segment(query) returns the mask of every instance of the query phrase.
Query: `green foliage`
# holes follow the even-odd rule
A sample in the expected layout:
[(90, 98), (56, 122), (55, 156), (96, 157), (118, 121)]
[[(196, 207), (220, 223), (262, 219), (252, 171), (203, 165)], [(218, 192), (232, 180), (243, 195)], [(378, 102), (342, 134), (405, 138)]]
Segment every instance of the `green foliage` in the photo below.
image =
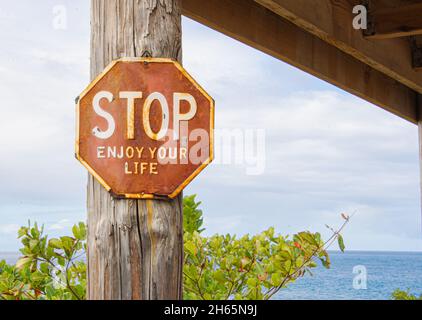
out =
[(202, 202), (195, 202), (196, 195), (192, 195), (190, 196), (185, 196), (183, 200), (183, 214), (184, 232), (190, 234), (196, 232), (200, 233), (205, 230), (200, 228), (203, 226), (202, 210), (197, 209)]
[(338, 242), (338, 245), (341, 251), (344, 252), (345, 248), (345, 246), (344, 241), (342, 235), (339, 234), (337, 238)]
[(184, 216), (191, 228), (185, 229), (184, 238), (184, 299), (209, 300), (235, 299), (239, 300), (252, 299), (256, 300), (269, 299), (280, 290), (308, 273), (312, 274), (311, 269), (316, 267), (318, 259), (326, 269), (330, 267), (330, 260), (326, 249), (337, 239), (340, 250), (345, 251), (344, 242), (340, 232), (349, 221), (349, 216), (341, 214), (345, 222), (338, 231), (327, 226), (334, 234), (324, 243), (319, 233), (301, 232), (290, 237), (276, 236), (273, 227), (255, 236), (246, 235), (239, 238), (229, 235), (214, 235), (210, 237), (201, 236), (202, 212), (197, 209), (200, 203), (195, 203), (194, 196), (189, 198), (189, 205), (195, 213), (189, 213), (189, 217)]
[[(344, 251), (344, 241), (339, 233), (349, 220), (348, 216), (342, 216), (346, 220), (338, 232), (329, 227), (334, 234), (324, 243), (319, 233), (301, 232), (291, 237), (276, 235), (273, 227), (255, 236), (246, 235), (240, 238), (230, 235), (215, 235), (207, 237), (201, 235), (203, 222), (202, 212), (199, 208), (200, 204), (193, 196), (184, 197), (184, 248), (185, 252), (184, 271), (184, 299), (269, 299), (282, 288), (302, 277), (316, 267), (319, 260), (325, 268), (330, 268), (330, 260), (326, 249), (337, 239), (340, 249)], [(36, 224), (21, 228), (18, 233), (23, 246), (21, 250), (22, 256), (14, 266), (7, 265), (4, 261), (0, 261), (0, 299), (15, 300), (52, 300), (56, 299), (67, 300), (86, 299), (86, 264), (81, 258), (85, 255), (86, 245), (86, 227), (84, 223), (80, 223), (72, 228), (72, 236), (49, 239)]]
[(191, 233), (185, 233), (184, 299), (200, 299), (209, 300), (236, 299), (240, 300), (249, 299), (259, 300), (271, 298), (278, 291), (307, 273), (311, 274), (310, 269), (317, 267), (316, 261), (318, 258), (327, 269), (330, 265), (329, 257), (319, 233), (302, 232), (294, 235), (292, 239), (274, 234), (275, 229), (271, 228), (255, 236), (246, 235), (239, 238), (229, 235), (216, 235), (209, 237), (203, 237), (197, 232)]
[(405, 291), (403, 291), (398, 289), (393, 292), (392, 297), (393, 300), (422, 300), (422, 296), (421, 294), (418, 298), (417, 296), (410, 293), (409, 290)]
[(18, 236), (21, 240), (23, 246), (20, 250), (22, 256), (17, 262), (15, 266), (9, 266), (3, 261), (0, 262), (0, 299), (11, 300), (74, 300), (85, 299), (86, 275), (86, 264), (80, 259), (84, 256), (86, 248), (86, 227), (84, 223), (80, 223), (72, 228), (73, 237), (65, 236), (48, 240), (47, 236), (44, 235), (43, 228), (39, 228), (36, 222), (33, 226), (29, 223), (27, 227), (21, 227), (18, 232)]

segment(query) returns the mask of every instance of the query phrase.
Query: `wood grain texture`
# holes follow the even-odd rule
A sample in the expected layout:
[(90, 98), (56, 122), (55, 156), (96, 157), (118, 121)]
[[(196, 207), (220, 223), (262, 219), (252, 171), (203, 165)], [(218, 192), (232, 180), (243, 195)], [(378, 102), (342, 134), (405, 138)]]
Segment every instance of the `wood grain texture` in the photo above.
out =
[[(89, 174), (87, 193), (88, 221), (88, 269), (87, 274), (88, 280), (87, 299), (97, 300), (110, 299), (117, 300), (144, 299), (182, 299), (183, 226), (182, 207), (182, 195), (173, 200), (131, 200), (115, 199)], [(123, 57), (134, 57), (147, 56), (171, 58), (181, 61), (181, 8), (179, 0), (91, 0), (91, 79), (95, 78), (112, 60)]]
[(422, 3), (418, 3), (416, 4), (383, 8), (375, 8), (372, 19), (374, 20), (375, 28), (375, 33), (367, 37), (373, 39), (388, 39), (400, 37), (404, 37), (418, 35), (422, 35)]
[[(416, 108), (416, 92), (407, 86), (374, 68), (315, 35), (294, 24), (252, 0), (209, 0), (205, 1), (191, 0), (183, 0), (183, 14), (197, 21), (255, 48), (301, 69), (389, 111), (414, 123), (417, 123)], [(309, 1), (307, 6), (313, 6), (314, 1)], [(342, 33), (338, 29), (336, 33)]]
[[(360, 61), (374, 69), (383, 73), (414, 90), (422, 94), (422, 74), (414, 71), (410, 59), (411, 55), (409, 43), (403, 39), (387, 39), (383, 41), (368, 41), (362, 34), (362, 30), (354, 30), (352, 22), (354, 17), (353, 8), (355, 5), (364, 3), (360, 0), (320, 0), (316, 1), (302, 0), (254, 0), (256, 2), (272, 11), (303, 29)], [(384, 8), (385, 4), (383, 1), (372, 1), (375, 8)], [(400, 5), (405, 2), (390, 0), (385, 1), (392, 4)]]

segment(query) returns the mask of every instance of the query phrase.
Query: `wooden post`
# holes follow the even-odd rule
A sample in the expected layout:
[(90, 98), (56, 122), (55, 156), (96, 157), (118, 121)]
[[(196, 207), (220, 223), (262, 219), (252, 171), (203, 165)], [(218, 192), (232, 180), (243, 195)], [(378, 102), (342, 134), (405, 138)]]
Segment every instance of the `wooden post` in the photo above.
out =
[[(87, 299), (144, 299), (182, 299), (183, 239), (182, 206), (182, 195), (173, 200), (121, 200), (115, 199), (89, 174), (87, 192), (88, 220), (88, 275)], [(91, 79), (95, 78), (112, 60), (122, 57), (132, 57), (147, 56), (173, 58), (181, 62), (181, 0), (91, 0)]]

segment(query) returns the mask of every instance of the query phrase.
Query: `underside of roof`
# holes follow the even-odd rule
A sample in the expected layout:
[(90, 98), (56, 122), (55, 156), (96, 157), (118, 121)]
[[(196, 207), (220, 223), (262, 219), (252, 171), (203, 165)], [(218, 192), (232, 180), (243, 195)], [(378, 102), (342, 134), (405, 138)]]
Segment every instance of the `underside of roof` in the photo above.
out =
[[(422, 0), (246, 0), (182, 0), (184, 15), (203, 24), (324, 80), (414, 123), (418, 123), (422, 89), (422, 56)], [(363, 13), (366, 20), (366, 28), (356, 28), (356, 18), (361, 26)]]

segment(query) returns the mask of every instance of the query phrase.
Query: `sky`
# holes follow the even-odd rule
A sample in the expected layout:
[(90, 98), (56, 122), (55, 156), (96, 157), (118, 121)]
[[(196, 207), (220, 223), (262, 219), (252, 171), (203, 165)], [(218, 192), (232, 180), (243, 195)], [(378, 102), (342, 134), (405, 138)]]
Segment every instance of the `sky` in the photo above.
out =
[[(422, 238), (419, 181), (418, 139), (416, 126), (297, 69), (184, 17), (183, 22), (183, 59), (185, 68), (209, 93), (216, 101), (216, 132), (237, 133), (241, 139), (216, 145), (216, 161), (205, 169), (185, 190), (185, 194), (197, 194), (204, 214), (206, 233), (254, 234), (273, 225), (278, 233), (289, 234), (304, 230), (317, 231), (328, 237), (330, 233), (325, 224), (336, 227), (342, 223), (341, 213), (355, 214), (343, 233), (347, 250), (422, 251)], [(45, 225), (46, 232), (52, 236), (67, 234), (74, 223), (86, 220), (86, 170), (74, 159), (75, 119), (74, 99), (89, 83), (89, 0), (62, 1), (0, 0), (0, 98), (0, 252), (18, 250), (17, 229), (31, 220)], [(236, 143), (243, 138), (245, 143)]]

